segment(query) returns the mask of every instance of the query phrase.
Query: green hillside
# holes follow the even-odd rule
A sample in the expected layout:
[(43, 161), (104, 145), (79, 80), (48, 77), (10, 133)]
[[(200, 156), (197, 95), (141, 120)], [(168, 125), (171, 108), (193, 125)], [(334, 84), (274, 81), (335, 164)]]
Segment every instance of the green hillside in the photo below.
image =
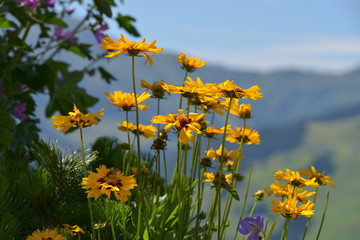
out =
[[(250, 161), (253, 165), (253, 171), (252, 192), (265, 187), (272, 183), (274, 179), (272, 173), (277, 170), (287, 168), (294, 170), (308, 167), (312, 165), (316, 166), (319, 171), (326, 170), (326, 175), (333, 177), (333, 181), (337, 188), (333, 189), (329, 186), (321, 187), (319, 199), (313, 223), (313, 227), (310, 231), (308, 239), (315, 239), (322, 214), (325, 201), (325, 196), (328, 190), (330, 190), (330, 200), (326, 219), (320, 239), (355, 239), (352, 237), (360, 235), (360, 230), (357, 226), (360, 212), (359, 205), (360, 181), (359, 169), (360, 151), (360, 115), (345, 119), (339, 119), (331, 121), (319, 121), (309, 122), (305, 127), (302, 143), (293, 148), (270, 155), (265, 158), (251, 159), (243, 160)], [(270, 200), (269, 198), (262, 203), (262, 207), (268, 207)], [(238, 213), (235, 211), (233, 216), (235, 220)]]

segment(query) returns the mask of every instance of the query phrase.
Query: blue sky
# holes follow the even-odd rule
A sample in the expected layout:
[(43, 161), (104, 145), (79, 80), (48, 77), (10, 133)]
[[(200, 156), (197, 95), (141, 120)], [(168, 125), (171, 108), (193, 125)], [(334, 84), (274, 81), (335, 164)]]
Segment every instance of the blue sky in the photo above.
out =
[[(360, 65), (360, 0), (228, 0), (224, 1), (202, 0), (184, 0), (180, 1), (168, 0), (125, 0), (119, 10), (123, 14), (131, 15), (137, 19), (135, 24), (142, 36), (149, 41), (158, 40), (158, 47), (164, 47), (167, 52), (183, 52), (207, 60), (209, 64), (216, 64), (235, 69), (245, 69), (265, 71), (288, 68), (315, 70), (325, 72), (344, 72)], [(120, 33), (125, 33), (114, 25), (108, 33), (113, 37), (117, 38)]]

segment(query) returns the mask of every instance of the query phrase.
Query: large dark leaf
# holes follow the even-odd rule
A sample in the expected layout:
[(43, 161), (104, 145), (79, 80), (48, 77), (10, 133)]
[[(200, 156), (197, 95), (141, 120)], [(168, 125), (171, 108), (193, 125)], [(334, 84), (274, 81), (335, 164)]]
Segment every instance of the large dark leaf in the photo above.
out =
[(110, 84), (111, 82), (116, 80), (117, 79), (102, 67), (98, 67), (98, 72), (99, 70), (102, 79), (106, 81), (106, 83)]
[(77, 84), (83, 79), (84, 72), (76, 71), (66, 74), (63, 80), (60, 80), (56, 86), (54, 94), (50, 100), (50, 101), (46, 108), (46, 113), (45, 113), (47, 117), (51, 117), (56, 111), (59, 111), (61, 115), (68, 115), (68, 112), (72, 110), (74, 102), (78, 107), (78, 108), (82, 110), (86, 110), (87, 108), (92, 106), (98, 102), (98, 98), (93, 97), (87, 94), (85, 89), (81, 88)]
[(120, 27), (124, 28), (126, 31), (136, 37), (139, 37), (140, 35), (136, 28), (134, 27), (132, 23), (136, 21), (136, 19), (132, 17), (131, 16), (118, 14), (116, 18), (117, 23), (118, 21), (119, 27)]

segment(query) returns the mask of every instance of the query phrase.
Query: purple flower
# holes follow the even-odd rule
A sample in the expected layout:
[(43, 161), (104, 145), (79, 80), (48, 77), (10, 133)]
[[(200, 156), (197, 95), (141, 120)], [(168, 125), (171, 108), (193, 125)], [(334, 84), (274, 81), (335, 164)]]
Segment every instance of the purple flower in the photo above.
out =
[(102, 24), (98, 24), (94, 26), (93, 31), (93, 32), (98, 43), (102, 43), (102, 40), (106, 35), (101, 32), (104, 31), (108, 30), (108, 27), (105, 22), (100, 23)]
[(19, 87), (20, 88), (16, 90), (15, 93), (16, 94), (20, 94), (28, 90), (29, 90), (29, 89), (28, 85), (24, 84), (23, 84)]
[(74, 7), (70, 7), (66, 9), (65, 8), (65, 12), (69, 15), (71, 15), (75, 10), (75, 8)]
[(73, 34), (73, 32), (71, 31), (66, 32), (65, 33), (64, 28), (57, 26), (55, 29), (55, 37), (58, 41), (60, 40), (67, 39), (73, 43), (74, 44), (78, 43), (77, 42), (77, 39), (72, 36)]
[(262, 216), (260, 215), (255, 216), (257, 217), (248, 217), (241, 220), (240, 223), (238, 230), (241, 234), (246, 235), (250, 234), (247, 239), (248, 240), (256, 240), (263, 239), (263, 237), (265, 234), (263, 230), (264, 224), (264, 220)]
[(56, 0), (45, 0), (43, 4), (45, 5), (43, 6), (50, 7), (54, 7), (54, 6), (56, 2)]
[(28, 116), (25, 113), (24, 115), (24, 111), (26, 111), (27, 104), (23, 102), (18, 102), (18, 103), (15, 107), (12, 112), (13, 115), (21, 121), (22, 121), (26, 120)]
[(34, 9), (37, 8), (37, 7), (40, 2), (40, 0), (16, 0), (19, 4), (25, 7), (30, 9)]

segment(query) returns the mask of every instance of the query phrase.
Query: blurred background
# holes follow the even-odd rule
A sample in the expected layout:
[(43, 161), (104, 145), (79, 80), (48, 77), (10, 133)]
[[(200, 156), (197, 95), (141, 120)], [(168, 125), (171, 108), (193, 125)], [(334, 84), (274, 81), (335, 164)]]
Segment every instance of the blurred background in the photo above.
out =
[[(360, 0), (243, 0), (207, 1), (127, 0), (121, 6), (121, 12), (132, 16), (137, 20), (134, 24), (141, 34), (140, 38), (129, 36), (130, 40), (138, 41), (144, 37), (149, 42), (157, 39), (157, 46), (165, 49), (155, 57), (153, 67), (144, 64), (144, 59), (137, 59), (137, 78), (151, 82), (163, 79), (170, 84), (180, 84), (184, 75), (176, 59), (179, 52), (207, 61), (207, 65), (193, 73), (191, 77), (199, 77), (205, 82), (219, 83), (228, 79), (245, 88), (254, 85), (260, 85), (264, 98), (253, 104), (254, 116), (247, 124), (260, 132), (262, 142), (261, 146), (250, 146), (245, 149), (244, 169), (253, 164), (252, 192), (266, 187), (273, 182), (273, 172), (287, 168), (295, 170), (313, 165), (321, 172), (331, 176), (337, 188), (331, 190), (329, 185), (321, 189), (319, 195), (323, 196), (330, 190), (330, 200), (324, 227), (320, 239), (354, 239), (360, 235), (359, 223), (360, 173), (359, 175), (360, 144)], [(105, 117), (99, 125), (85, 131), (87, 144), (90, 145), (98, 136), (113, 136), (125, 141), (125, 135), (117, 130), (117, 123), (125, 120), (123, 114), (119, 114), (114, 107), (106, 104), (104, 92), (119, 90), (131, 92), (130, 59), (124, 56), (99, 62), (118, 80), (108, 85), (99, 80), (99, 72), (80, 83), (91, 94), (101, 99), (89, 112), (96, 112), (104, 106)], [(53, 129), (49, 119), (42, 117), (40, 136), (45, 139), (57, 139), (64, 148), (78, 146), (78, 135), (72, 133), (65, 135)], [(325, 202), (323, 197), (323, 202), (318, 204), (309, 239), (315, 239)], [(105, 32), (114, 39), (125, 33), (109, 20), (109, 29)], [(37, 95), (37, 116), (44, 116), (46, 95)], [(73, 59), (74, 67), (83, 65), (81, 59), (67, 53), (60, 53), (60, 59)], [(93, 51), (103, 54), (94, 38), (83, 34), (82, 38), (93, 45)], [(169, 99), (162, 107), (162, 113), (175, 112)], [(155, 110), (148, 110), (144, 116), (142, 124), (150, 124), (150, 116), (154, 115)], [(231, 218), (236, 223), (241, 207), (240, 202), (237, 211), (236, 206)], [(84, 13), (78, 8), (72, 17), (80, 19)], [(258, 211), (263, 211), (271, 202), (265, 199)], [(295, 223), (291, 239), (298, 239)], [(155, 104), (155, 100), (149, 99), (149, 105)], [(232, 125), (241, 124), (232, 119)], [(144, 144), (152, 145), (150, 140)]]

